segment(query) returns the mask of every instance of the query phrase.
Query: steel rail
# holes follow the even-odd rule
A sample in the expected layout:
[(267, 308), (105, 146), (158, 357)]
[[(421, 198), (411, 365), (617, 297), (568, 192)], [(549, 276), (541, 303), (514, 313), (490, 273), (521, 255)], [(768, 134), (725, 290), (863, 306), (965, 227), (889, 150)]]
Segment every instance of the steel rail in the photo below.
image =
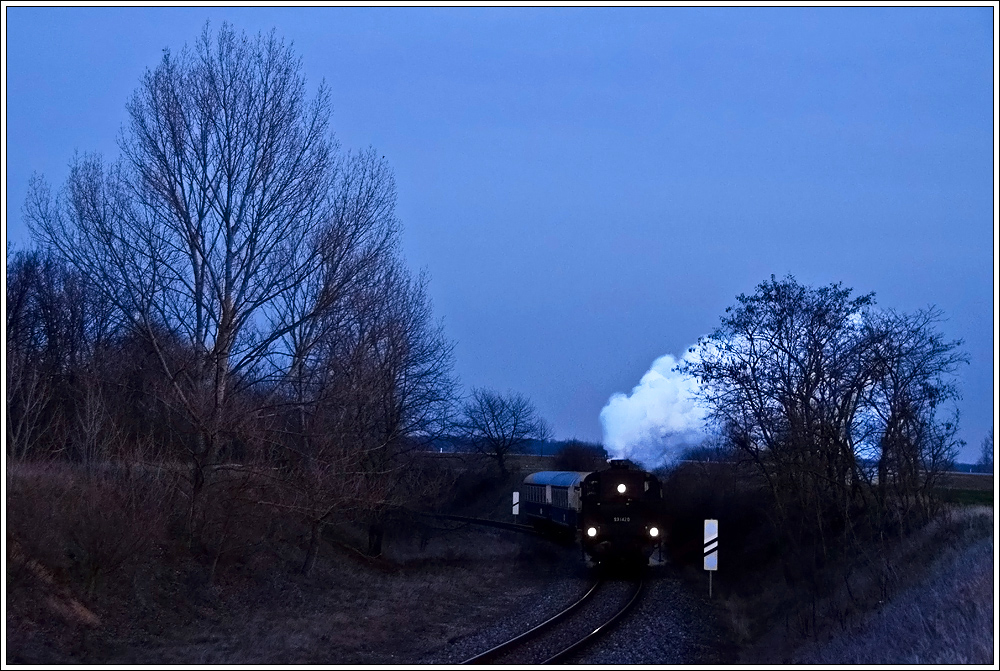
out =
[(642, 578), (638, 582), (634, 593), (627, 603), (613, 616), (586, 636), (552, 657), (544, 661), (543, 664), (555, 664), (560, 662), (590, 643), (616, 623), (619, 619), (632, 609), (638, 601), (643, 589), (644, 584)]
[(509, 640), (463, 662), (461, 664), (471, 664), (480, 663), (487, 658), (509, 650), (529, 638), (568, 616), (583, 604), (591, 598), (603, 581), (597, 580), (581, 598), (562, 611), (538, 625)]

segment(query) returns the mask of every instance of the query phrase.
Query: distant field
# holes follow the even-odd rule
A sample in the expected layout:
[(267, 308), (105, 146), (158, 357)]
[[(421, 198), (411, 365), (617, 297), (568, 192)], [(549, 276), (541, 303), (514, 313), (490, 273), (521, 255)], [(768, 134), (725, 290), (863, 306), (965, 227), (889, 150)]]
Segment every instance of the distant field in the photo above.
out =
[(942, 498), (947, 501), (964, 505), (977, 504), (994, 505), (994, 474), (979, 474), (950, 472), (945, 474), (938, 491)]
[(994, 487), (994, 478), (993, 474), (978, 474), (968, 473), (950, 472), (944, 474), (942, 487), (953, 489), (961, 489), (985, 491), (993, 491)]

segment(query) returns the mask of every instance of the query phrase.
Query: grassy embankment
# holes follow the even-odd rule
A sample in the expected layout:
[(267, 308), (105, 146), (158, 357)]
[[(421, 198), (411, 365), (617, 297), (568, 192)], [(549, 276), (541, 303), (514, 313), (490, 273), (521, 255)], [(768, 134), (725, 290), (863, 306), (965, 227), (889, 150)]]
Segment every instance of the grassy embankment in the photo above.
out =
[(994, 664), (994, 548), (992, 507), (968, 506), (956, 508), (900, 546), (900, 551), (909, 555), (902, 566), (912, 569), (913, 574), (903, 579), (901, 587), (889, 600), (816, 641), (805, 644), (792, 657), (792, 662), (806, 664)]
[[(480, 630), (544, 588), (546, 577), (565, 573), (566, 554), (528, 537), (417, 518), (397, 519), (387, 530), (382, 557), (368, 558), (356, 549), (367, 546), (364, 528), (346, 523), (331, 528), (311, 575), (300, 572), (308, 541), (307, 527), (289, 512), (257, 505), (245, 495), (227, 500), (238, 523), (207, 528), (203, 547), (192, 551), (182, 531), (186, 500), (176, 472), (87, 471), (67, 464), (28, 465), (7, 463), (7, 616), (6, 663), (316, 663), (382, 664), (414, 662), (453, 639)], [(475, 463), (456, 476), (450, 497), (474, 499), (487, 495), (509, 506), (509, 485), (487, 477)]]

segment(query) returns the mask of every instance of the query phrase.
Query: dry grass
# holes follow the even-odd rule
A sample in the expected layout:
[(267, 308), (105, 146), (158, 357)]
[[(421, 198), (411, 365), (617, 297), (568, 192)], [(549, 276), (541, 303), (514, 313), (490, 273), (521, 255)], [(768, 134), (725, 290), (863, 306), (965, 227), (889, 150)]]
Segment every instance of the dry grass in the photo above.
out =
[[(360, 664), (412, 663), (500, 618), (507, 610), (545, 588), (546, 581), (579, 556), (509, 532), (408, 520), (388, 528), (383, 557), (368, 559), (350, 547), (363, 546), (364, 530), (344, 525), (323, 545), (312, 575), (299, 574), (306, 541), (303, 526), (292, 518), (256, 519), (236, 525), (200, 552), (192, 553), (176, 527), (185, 502), (174, 483), (114, 472), (89, 475), (66, 464), (7, 468), (7, 663), (84, 663), (151, 664), (165, 663)], [(257, 544), (245, 544), (244, 532), (258, 538)], [(261, 538), (264, 526), (277, 529)]]
[(377, 564), (367, 565), (347, 562), (329, 565), (307, 580), (295, 575), (275, 575), (271, 584), (246, 592), (222, 597), (218, 621), (180, 630), (145, 645), (131, 645), (107, 659), (111, 663), (362, 664), (412, 663), (461, 636), (465, 636), (498, 619), (503, 610), (545, 587), (542, 577), (520, 575), (512, 565), (501, 562), (479, 562), (387, 571)]
[[(332, 531), (311, 576), (299, 574), (306, 540), (302, 523), (259, 510), (238, 524), (212, 530), (204, 553), (192, 553), (173, 527), (184, 508), (176, 483), (165, 477), (108, 471), (87, 473), (65, 465), (7, 468), (7, 663), (95, 663), (382, 664), (419, 662), (453, 640), (483, 629), (546, 588), (547, 581), (579, 565), (578, 553), (505, 532), (417, 518), (396, 521), (387, 531), (383, 556), (372, 560), (350, 548), (364, 546), (365, 529), (344, 525)], [(748, 664), (798, 661), (878, 663), (992, 661), (992, 651), (992, 508), (964, 508), (874, 555), (845, 574), (843, 567), (831, 567), (825, 596), (811, 604), (777, 572), (763, 576), (760, 593), (737, 595), (717, 584), (716, 604)], [(467, 483), (480, 497), (478, 503), (500, 515), (509, 511), (509, 489), (520, 477), (512, 474), (511, 482)], [(786, 614), (784, 621), (761, 617), (761, 612)], [(696, 582), (703, 589), (703, 571)]]
[[(778, 586), (772, 599), (783, 593), (788, 617), (744, 650), (739, 661), (752, 664), (801, 663), (826, 664), (993, 663), (993, 512), (991, 507), (957, 508), (919, 532), (891, 544), (869, 562), (847, 571), (840, 566), (841, 586), (810, 603)], [(760, 603), (732, 597), (728, 609), (741, 617)]]
[(985, 539), (959, 551), (951, 551), (937, 563), (928, 579), (897, 596), (885, 606), (827, 642), (811, 645), (797, 653), (794, 658), (795, 663), (820, 664), (994, 664), (994, 626), (993, 539)]

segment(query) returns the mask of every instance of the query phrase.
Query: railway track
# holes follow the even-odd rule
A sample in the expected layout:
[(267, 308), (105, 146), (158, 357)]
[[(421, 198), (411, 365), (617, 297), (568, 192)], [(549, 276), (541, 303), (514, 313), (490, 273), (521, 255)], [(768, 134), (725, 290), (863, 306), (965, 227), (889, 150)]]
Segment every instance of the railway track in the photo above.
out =
[(547, 664), (563, 662), (608, 631), (639, 601), (643, 588), (643, 580), (634, 581), (614, 580), (599, 580), (577, 601), (559, 613), (531, 629), (485, 652), (466, 660), (462, 664)]

